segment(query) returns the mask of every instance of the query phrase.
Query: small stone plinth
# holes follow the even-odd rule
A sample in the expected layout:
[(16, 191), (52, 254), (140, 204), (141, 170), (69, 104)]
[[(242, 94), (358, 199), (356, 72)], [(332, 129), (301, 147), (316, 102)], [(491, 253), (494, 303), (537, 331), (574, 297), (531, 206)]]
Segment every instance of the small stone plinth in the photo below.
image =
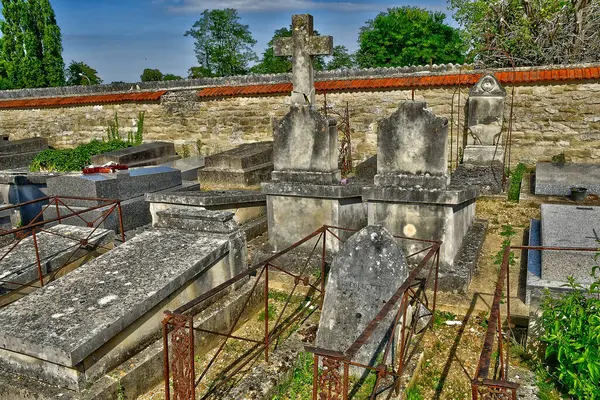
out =
[(273, 142), (267, 141), (268, 142), (247, 143), (227, 151), (211, 155), (205, 158), (205, 167), (198, 170), (198, 178), (202, 185), (229, 187), (234, 186), (255, 186), (270, 179), (273, 168)]
[(151, 341), (159, 338), (164, 309), (173, 309), (224, 282), (240, 271), (233, 271), (229, 264), (229, 239), (199, 233), (176, 230), (154, 230), (144, 232), (111, 251), (88, 263), (69, 274), (0, 310), (0, 319), (11, 323), (0, 325), (0, 368), (8, 372), (29, 376), (50, 384), (80, 391), (89, 383), (129, 358), (131, 354)]
[[(263, 191), (267, 196), (267, 209), (269, 233), (269, 242), (277, 252), (287, 247), (310, 234), (325, 224), (358, 230), (367, 225), (366, 205), (362, 202), (360, 186), (350, 185), (316, 185), (293, 182), (267, 182), (262, 185)], [(327, 249), (337, 251), (341, 243), (329, 234), (327, 244)], [(337, 235), (344, 239), (350, 236), (349, 232), (335, 231)], [(308, 242), (307, 247), (315, 245)]]
[(246, 238), (249, 240), (265, 232), (266, 228), (266, 195), (258, 191), (246, 190), (239, 190), (201, 191), (190, 191), (163, 193), (148, 193), (145, 201), (149, 203), (153, 221), (157, 221), (157, 213), (164, 210), (170, 209), (174, 210), (179, 209), (225, 211), (232, 212), (234, 220), (246, 234)]
[(505, 151), (503, 146), (495, 146), (491, 145), (487, 146), (479, 145), (469, 145), (464, 148), (463, 157), (463, 163), (466, 164), (481, 166), (502, 166)]
[[(358, 337), (409, 276), (409, 271), (405, 257), (395, 238), (383, 227), (370, 225), (356, 233), (345, 242), (332, 261), (325, 292), (325, 297), (316, 340), (316, 346), (323, 349), (341, 352), (345, 352)], [(394, 321), (395, 311), (391, 311), (381, 322), (352, 360), (365, 365), (376, 366), (378, 357), (382, 353), (389, 338), (388, 332)], [(361, 375), (365, 370), (361, 368), (350, 368), (352, 375)]]
[[(541, 246), (557, 247), (598, 248), (598, 239), (597, 235), (600, 230), (600, 207), (542, 204), (541, 209)], [(568, 276), (572, 276), (580, 283), (592, 283), (591, 273), (592, 267), (598, 264), (594, 259), (596, 252), (560, 251), (543, 250), (541, 257), (541, 278), (545, 280), (566, 282)]]
[(596, 164), (538, 162), (536, 166), (535, 181), (535, 195), (542, 195), (566, 196), (570, 195), (572, 187), (585, 187), (588, 194), (600, 194), (600, 165)]
[(127, 165), (130, 167), (137, 167), (163, 164), (181, 158), (176, 155), (174, 144), (169, 142), (154, 142), (150, 143), (145, 143), (138, 146), (127, 148), (92, 156), (91, 161), (93, 165), (103, 165), (112, 162), (118, 164)]

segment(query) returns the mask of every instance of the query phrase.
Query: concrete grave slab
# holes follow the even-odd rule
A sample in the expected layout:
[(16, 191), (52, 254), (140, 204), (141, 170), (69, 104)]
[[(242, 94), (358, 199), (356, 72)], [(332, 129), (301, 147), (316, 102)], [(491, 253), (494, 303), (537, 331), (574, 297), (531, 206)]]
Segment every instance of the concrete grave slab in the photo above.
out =
[(202, 184), (229, 186), (252, 186), (260, 184), (260, 182), (269, 180), (273, 169), (273, 142), (268, 141), (243, 144), (233, 149), (223, 152), (211, 155), (205, 158), (205, 166), (198, 171), (198, 178)]
[(588, 194), (600, 194), (600, 165), (596, 164), (568, 163), (562, 163), (538, 162), (536, 166), (535, 183), (535, 195), (569, 196), (572, 187), (584, 187), (588, 189)]
[(76, 390), (82, 389), (88, 379), (101, 375), (127, 358), (129, 353), (149, 339), (156, 338), (165, 307), (175, 307), (232, 277), (235, 272), (228, 268), (229, 241), (225, 238), (174, 230), (156, 230), (145, 232), (51, 284), (0, 310), (0, 319), (13, 322), (0, 326), (0, 368), (19, 374), (33, 376), (42, 381)]
[(12, 141), (0, 140), (0, 170), (7, 170), (28, 167), (31, 162), (38, 153), (48, 148), (47, 140), (42, 138), (29, 138), (25, 139)]
[[(542, 246), (559, 247), (598, 248), (600, 237), (600, 207), (575, 206), (567, 205), (541, 204), (541, 240)], [(579, 283), (592, 283), (593, 281), (590, 275), (593, 266), (598, 264), (594, 259), (595, 253), (591, 252), (565, 251), (559, 251), (543, 250), (541, 257), (542, 264), (541, 273), (541, 278), (545, 280), (566, 282), (568, 276), (573, 276)]]
[(127, 165), (130, 167), (137, 167), (153, 165), (157, 165), (176, 160), (181, 157), (176, 155), (174, 144), (170, 142), (153, 142), (151, 143), (144, 143), (140, 145), (92, 156), (91, 161), (93, 165), (103, 165), (112, 162), (118, 164)]
[[(403, 252), (393, 236), (382, 226), (367, 226), (348, 239), (333, 259), (326, 287), (325, 297), (316, 340), (316, 346), (324, 349), (343, 352), (352, 344), (407, 278), (409, 274), (407, 263)], [(382, 353), (388, 338), (387, 334), (394, 320), (395, 312), (390, 312), (388, 316), (382, 321), (352, 361), (372, 366), (376, 366), (378, 354)], [(365, 370), (357, 369), (356, 373), (361, 374)]]
[[(78, 227), (67, 225), (56, 225), (36, 234), (39, 255), (42, 272), (45, 275), (61, 267), (66, 263), (74, 262), (86, 254), (88, 250), (80, 249), (81, 240), (88, 239), (86, 247), (109, 246), (114, 238), (114, 232), (104, 229), (96, 229), (84, 227)], [(14, 248), (12, 244), (0, 249), (0, 281), (8, 281), (20, 284), (28, 284), (39, 279), (36, 254), (32, 235), (20, 241)], [(17, 286), (0, 282), (0, 294), (6, 294)]]

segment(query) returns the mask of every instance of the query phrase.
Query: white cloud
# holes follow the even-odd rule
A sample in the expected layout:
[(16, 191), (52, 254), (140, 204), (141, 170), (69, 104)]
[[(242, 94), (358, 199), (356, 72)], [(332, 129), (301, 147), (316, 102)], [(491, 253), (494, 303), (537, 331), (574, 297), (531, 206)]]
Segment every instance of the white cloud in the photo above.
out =
[(326, 2), (314, 0), (176, 0), (164, 1), (158, 0), (163, 4), (167, 3), (167, 9), (172, 12), (186, 13), (197, 12), (201, 12), (207, 9), (214, 9), (233, 8), (242, 12), (281, 11), (311, 9), (339, 11), (345, 12), (378, 11), (392, 6), (379, 3), (360, 3), (349, 1)]

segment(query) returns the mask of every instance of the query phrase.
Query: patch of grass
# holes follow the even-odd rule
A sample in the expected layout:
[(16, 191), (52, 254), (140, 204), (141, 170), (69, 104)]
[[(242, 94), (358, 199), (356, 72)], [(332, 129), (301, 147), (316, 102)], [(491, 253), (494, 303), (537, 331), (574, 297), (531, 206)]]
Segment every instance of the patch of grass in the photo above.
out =
[(314, 366), (313, 355), (307, 352), (301, 352), (298, 356), (298, 362), (291, 379), (287, 382), (278, 386), (276, 389), (276, 393), (271, 400), (306, 399), (310, 399), (312, 395), (313, 365)]
[(423, 400), (424, 398), (420, 388), (418, 385), (413, 385), (409, 387), (408, 387), (405, 393), (406, 399), (407, 400)]
[(442, 311), (437, 311), (435, 312), (434, 321), (434, 328), (438, 328), (443, 325), (446, 321), (454, 320), (456, 319), (456, 315), (454, 313)]
[[(275, 305), (271, 303), (268, 306), (267, 314), (270, 321), (276, 318), (277, 316), (277, 310)], [(258, 320), (262, 322), (263, 321), (265, 321), (265, 313), (264, 309), (259, 313), (258, 318)]]
[(510, 185), (508, 192), (508, 201), (518, 202), (520, 197), (520, 193), (521, 183), (523, 178), (523, 174), (525, 173), (527, 169), (525, 165), (521, 163), (519, 163), (516, 168), (515, 171), (511, 174)]

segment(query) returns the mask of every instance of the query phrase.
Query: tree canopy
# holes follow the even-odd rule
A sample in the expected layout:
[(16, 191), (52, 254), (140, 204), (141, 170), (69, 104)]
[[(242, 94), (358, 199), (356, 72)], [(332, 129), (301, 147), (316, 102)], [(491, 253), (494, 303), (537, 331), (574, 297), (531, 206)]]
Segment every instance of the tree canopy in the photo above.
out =
[(358, 65), (362, 68), (377, 67), (385, 67), (451, 63), (464, 63), (464, 44), (460, 36), (459, 30), (444, 24), (445, 14), (441, 12), (434, 12), (415, 7), (400, 7), (398, 8), (391, 8), (368, 21), (360, 30), (358, 42), (359, 46), (356, 57)]
[(37, 87), (60, 86), (65, 84), (64, 63), (62, 56), (62, 42), (61, 31), (57, 24), (54, 11), (49, 0), (2, 0), (2, 12), (4, 20), (0, 22), (0, 29), (2, 33), (0, 59), (0, 85), (4, 88), (28, 88)]
[(71, 61), (65, 72), (66, 72), (66, 84), (70, 86), (79, 85), (94, 85), (101, 84), (103, 81), (98, 75), (97, 71), (93, 68), (83, 62), (79, 62)]
[(188, 71), (188, 79), (197, 79), (207, 77), (211, 77), (212, 75), (211, 71), (204, 67), (196, 66), (195, 67), (191, 67)]
[(195, 52), (200, 67), (206, 68), (214, 76), (229, 76), (247, 73), (251, 62), (258, 59), (251, 47), (257, 43), (250, 32), (248, 25), (244, 25), (239, 22), (240, 18), (235, 9), (227, 9), (205, 10), (201, 17), (185, 35), (193, 37), (195, 41)]
[(342, 69), (347, 68), (351, 68), (355, 66), (354, 55), (350, 54), (345, 46), (341, 45), (336, 45), (333, 49), (333, 53), (330, 60), (327, 63), (325, 67), (328, 70)]
[(162, 80), (165, 81), (181, 80), (185, 79), (184, 78), (178, 75), (173, 74), (169, 73), (164, 75)]
[(141, 76), (141, 81), (144, 82), (158, 81), (162, 81), (164, 76), (162, 72), (157, 69), (153, 69), (145, 68)]
[(470, 47), (475, 60), (490, 66), (511, 66), (513, 59), (515, 66), (558, 64), (585, 62), (595, 62), (600, 60), (600, 1), (593, 0), (450, 0), (451, 7), (455, 12), (455, 19), (463, 26), (465, 40)]
[[(268, 47), (264, 51), (260, 62), (255, 65), (251, 68), (251, 72), (261, 74), (270, 74), (291, 72), (292, 69), (291, 56), (285, 57), (275, 56), (273, 46), (278, 38), (292, 37), (292, 26), (278, 29), (275, 31), (273, 36), (268, 43)], [(324, 56), (315, 56), (313, 68), (318, 71), (323, 70), (325, 66)], [(314, 31), (314, 35), (319, 35), (318, 31)]]

